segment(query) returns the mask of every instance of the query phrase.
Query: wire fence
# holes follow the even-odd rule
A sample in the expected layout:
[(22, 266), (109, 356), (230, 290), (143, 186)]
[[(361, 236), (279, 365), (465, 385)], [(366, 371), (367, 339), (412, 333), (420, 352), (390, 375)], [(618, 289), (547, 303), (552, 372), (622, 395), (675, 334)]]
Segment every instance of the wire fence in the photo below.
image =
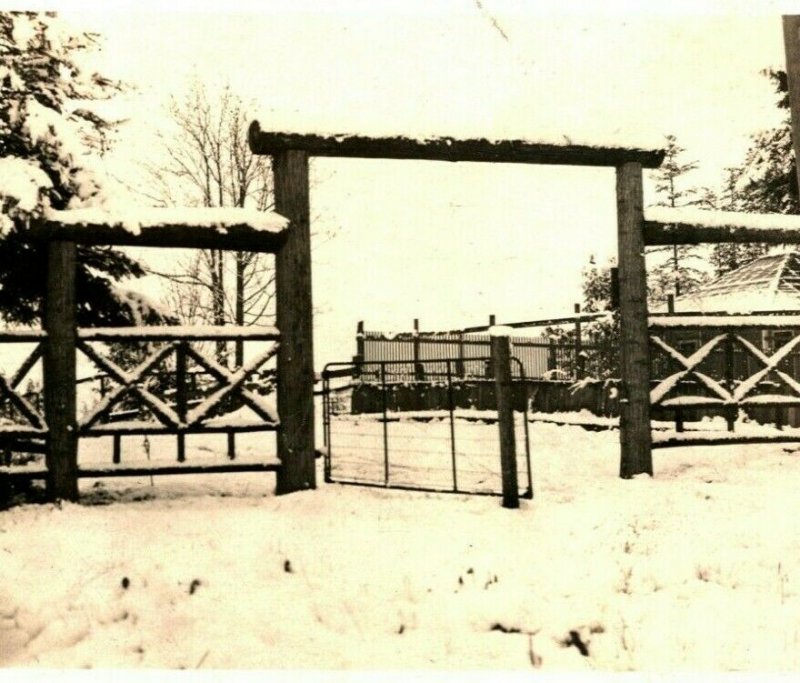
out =
[[(415, 490), (489, 495), (500, 495), (502, 491), (499, 433), (496, 410), (475, 410), (458, 408), (455, 399), (456, 380), (455, 359), (438, 359), (434, 361), (419, 361), (426, 377), (438, 377), (429, 384), (446, 395), (444, 406), (431, 410), (406, 410), (396, 397), (403, 384), (391, 379), (402, 375), (404, 360), (375, 362), (331, 363), (323, 370), (323, 413), (326, 481)], [(533, 490), (528, 429), (525, 412), (515, 413), (516, 462), (521, 496), (531, 498)], [(355, 411), (358, 392), (364, 389), (379, 392), (379, 399), (372, 412)], [(524, 371), (518, 359), (511, 359), (515, 378), (524, 380)], [(378, 383), (365, 383), (363, 377), (377, 377)], [(413, 389), (418, 392), (426, 389), (417, 381)], [(485, 363), (488, 359), (475, 357), (474, 362)]]

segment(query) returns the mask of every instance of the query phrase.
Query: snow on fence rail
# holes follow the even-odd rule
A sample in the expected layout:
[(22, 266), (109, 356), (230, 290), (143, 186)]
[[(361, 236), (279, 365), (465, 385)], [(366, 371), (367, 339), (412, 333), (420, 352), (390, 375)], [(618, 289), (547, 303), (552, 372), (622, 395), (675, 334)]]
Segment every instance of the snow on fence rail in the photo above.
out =
[[(48, 212), (29, 227), (30, 241), (47, 244), (47, 266), (42, 331), (0, 331), (0, 342), (37, 342), (37, 347), (10, 380), (0, 380), (0, 395), (13, 405), (23, 424), (4, 424), (0, 434), (8, 445), (10, 439), (34, 435), (45, 439), (48, 497), (75, 500), (78, 496), (78, 439), (112, 431), (117, 435), (156, 430), (177, 435), (180, 461), (184, 435), (196, 431), (226, 431), (230, 444), (237, 429), (285, 430), (277, 445), (279, 464), (273, 463), (279, 493), (312, 488), (315, 483), (313, 420), (313, 361), (311, 354), (310, 252), (309, 247), (307, 161), (289, 154), (273, 160), (277, 212), (256, 212), (239, 209), (128, 209), (113, 213), (95, 209)], [(79, 244), (228, 249), (275, 254), (277, 318), (281, 321), (282, 334), (275, 329), (226, 329), (173, 327), (77, 330), (76, 267)], [(277, 410), (247, 388), (246, 380), (273, 356), (274, 349), (233, 371), (192, 349), (191, 342), (199, 340), (231, 340), (276, 342), (280, 336), (290, 341), (292, 356), (278, 352), (275, 374), (278, 398)], [(117, 384), (89, 412), (85, 420), (78, 422), (76, 356), (78, 349)], [(123, 369), (91, 345), (95, 343), (127, 341), (165, 344), (131, 369)], [(152, 392), (146, 376), (174, 353), (176, 390), (173, 404)], [(153, 423), (105, 425), (105, 415), (125, 397), (136, 397)], [(40, 359), (45, 379), (41, 414), (19, 394), (18, 383)], [(183, 389), (193, 362), (216, 381), (216, 389), (192, 406)], [(255, 420), (220, 422), (220, 413), (234, 399), (256, 416)], [(114, 460), (119, 462), (119, 447), (116, 439)], [(4, 469), (3, 478), (16, 474)], [(169, 471), (190, 471), (179, 466)]]
[[(649, 391), (651, 406), (675, 410), (677, 433), (683, 432), (683, 411), (689, 409), (714, 408), (724, 413), (731, 434), (723, 436), (715, 433), (706, 439), (706, 443), (753, 442), (753, 435), (732, 434), (740, 408), (775, 408), (775, 424), (780, 429), (783, 422), (782, 409), (800, 405), (800, 388), (795, 363), (788, 364), (800, 347), (800, 337), (795, 333), (800, 325), (800, 316), (793, 312), (788, 314), (724, 315), (675, 314), (650, 318), (650, 335), (651, 349), (664, 355), (675, 370)], [(698, 349), (689, 354), (680, 352), (670, 334), (689, 330), (703, 331), (709, 334)], [(762, 348), (761, 337), (753, 334), (766, 330), (784, 330), (792, 332), (791, 337), (770, 349)], [(659, 436), (657, 447), (678, 446), (690, 443), (685, 438)], [(691, 443), (701, 443), (706, 437), (695, 434), (690, 439)], [(746, 365), (735, 361), (743, 354), (748, 361)], [(786, 441), (786, 435), (777, 435), (773, 440)], [(759, 441), (769, 440), (768, 436), (758, 434)], [(690, 385), (691, 393), (687, 394), (681, 390)], [(751, 370), (751, 360), (759, 366)]]

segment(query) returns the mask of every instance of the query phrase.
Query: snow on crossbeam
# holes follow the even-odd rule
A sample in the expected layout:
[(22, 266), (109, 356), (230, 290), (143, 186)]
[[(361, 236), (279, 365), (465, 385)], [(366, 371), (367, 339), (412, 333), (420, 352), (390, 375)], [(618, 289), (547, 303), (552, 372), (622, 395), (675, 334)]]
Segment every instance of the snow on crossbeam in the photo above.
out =
[(194, 248), (215, 248), (274, 253), (284, 241), (289, 221), (278, 213), (239, 208), (133, 208), (121, 211), (91, 208), (59, 211), (53, 210), (47, 212), (43, 221), (32, 227), (34, 233), (46, 238), (61, 238), (84, 244)]
[(232, 326), (169, 326), (81, 328), (78, 332), (79, 339), (86, 341), (109, 341), (132, 340), (162, 341), (197, 340), (230, 340), (275, 341), (280, 339), (279, 329), (272, 327)]
[(800, 314), (762, 314), (742, 315), (728, 314), (718, 315), (692, 314), (686, 315), (649, 316), (649, 329), (657, 329), (696, 328), (701, 327), (717, 329), (762, 328), (778, 329), (785, 328), (800, 328)]
[(305, 134), (293, 132), (263, 132), (258, 121), (253, 121), (249, 130), (250, 147), (254, 153), (269, 155), (289, 150), (305, 151), (312, 156), (481, 162), (553, 164), (589, 166), (616, 166), (628, 162), (636, 162), (647, 168), (657, 168), (663, 160), (665, 150), (618, 146), (616, 140), (580, 140), (576, 142), (561, 133), (551, 132), (527, 139), (500, 140), (496, 139), (456, 139), (452, 137), (388, 135), (379, 137), (347, 134)]
[(724, 211), (715, 211), (689, 208), (649, 207), (644, 210), (644, 237), (646, 245), (696, 244), (701, 243), (754, 243), (793, 244), (800, 243), (800, 216), (780, 214), (760, 214)]

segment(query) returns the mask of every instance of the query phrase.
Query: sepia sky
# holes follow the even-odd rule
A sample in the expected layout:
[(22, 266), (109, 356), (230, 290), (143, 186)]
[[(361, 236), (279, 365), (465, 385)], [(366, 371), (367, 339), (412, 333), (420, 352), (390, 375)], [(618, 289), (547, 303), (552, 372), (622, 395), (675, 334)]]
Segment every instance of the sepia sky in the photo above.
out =
[[(673, 133), (700, 167), (691, 181), (716, 188), (724, 167), (741, 162), (750, 134), (779, 120), (769, 82), (758, 71), (783, 64), (780, 9), (768, 2), (755, 14), (743, 3), (678, 4), (678, 10), (645, 13), (631, 4), (608, 5), (602, 14), (588, 14), (579, 3), (523, 3), (504, 0), (448, 0), (433, 3), (291, 2), (234, 5), (225, 12), (212, 3), (197, 3), (193, 12), (157, 10), (155, 4), (121, 4), (137, 12), (100, 12), (83, 2), (71, 5), (67, 18), (106, 37), (98, 68), (137, 87), (118, 105), (128, 120), (110, 162), (116, 173), (135, 182), (139, 162), (159, 158), (154, 132), (165, 125), (163, 107), (170, 96), (180, 97), (194, 77), (202, 80), (211, 91), (228, 83), (252, 108), (264, 129), (344, 133), (436, 134), (492, 138), (558, 136), (574, 141), (609, 140), (658, 145), (665, 133)], [(602, 263), (616, 251), (613, 171), (508, 165), (317, 159), (313, 166), (312, 214), (315, 218), (314, 285), (317, 366), (353, 355), (355, 323), (362, 318), (369, 329), (405, 330), (417, 316), (424, 330), (480, 325), (493, 312), (504, 322), (568, 313), (580, 296), (580, 271), (593, 254)]]

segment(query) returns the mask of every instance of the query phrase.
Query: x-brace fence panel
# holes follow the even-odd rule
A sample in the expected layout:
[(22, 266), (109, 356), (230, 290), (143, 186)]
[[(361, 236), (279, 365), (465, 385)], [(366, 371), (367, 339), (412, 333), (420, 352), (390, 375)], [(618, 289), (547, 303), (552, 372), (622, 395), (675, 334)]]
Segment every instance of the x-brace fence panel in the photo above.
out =
[[(77, 347), (106, 376), (116, 385), (85, 413), (79, 423), (81, 434), (91, 436), (121, 433), (196, 433), (221, 430), (220, 420), (233, 399), (248, 407), (257, 417), (249, 421), (239, 420), (226, 426), (226, 430), (275, 429), (279, 418), (263, 398), (245, 386), (245, 382), (264, 367), (277, 354), (278, 344), (274, 342), (238, 369), (232, 371), (190, 346), (189, 342), (198, 339), (197, 335), (183, 334), (181, 339), (166, 342), (159, 348), (149, 349), (149, 355), (131, 370), (127, 371), (96, 349), (86, 339), (79, 339)], [(186, 367), (188, 359), (192, 361), (217, 384), (199, 397), (192, 397), (193, 408), (188, 409), (186, 378)], [(168, 363), (174, 357), (175, 364), (174, 402), (170, 403), (148, 387), (148, 383), (154, 383), (156, 369)], [(139, 406), (137, 417), (149, 412), (156, 419), (114, 424), (108, 420), (114, 408), (127, 398), (134, 398)], [(125, 335), (113, 335), (116, 340), (125, 340)]]

